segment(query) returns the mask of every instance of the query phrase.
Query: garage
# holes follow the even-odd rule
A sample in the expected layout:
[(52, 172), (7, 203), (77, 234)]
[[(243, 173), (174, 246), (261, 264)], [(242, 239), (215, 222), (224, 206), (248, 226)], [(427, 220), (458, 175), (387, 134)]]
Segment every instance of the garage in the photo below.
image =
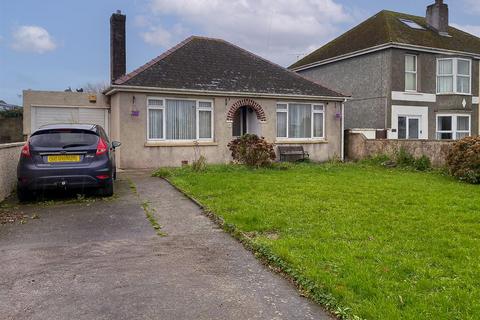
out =
[(24, 104), (24, 116), (23, 120), (24, 130), (24, 134), (28, 136), (37, 129), (47, 124), (64, 123), (88, 123), (101, 125), (108, 134), (110, 130), (109, 116), (110, 112), (109, 100), (102, 95), (82, 92), (63, 92), (41, 91), (26, 90), (23, 92)]
[(103, 127), (108, 133), (108, 109), (103, 108), (79, 107), (63, 107), (59, 106), (52, 107), (32, 106), (31, 111), (31, 118), (32, 122), (31, 126), (34, 131), (44, 125), (56, 123), (88, 123), (97, 124)]

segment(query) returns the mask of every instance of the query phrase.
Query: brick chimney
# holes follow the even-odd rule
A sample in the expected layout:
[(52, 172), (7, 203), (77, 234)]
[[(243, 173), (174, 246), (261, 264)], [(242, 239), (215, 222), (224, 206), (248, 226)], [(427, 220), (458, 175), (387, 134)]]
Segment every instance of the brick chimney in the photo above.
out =
[(443, 3), (443, 0), (436, 0), (434, 4), (428, 6), (426, 13), (426, 20), (428, 25), (437, 32), (442, 35), (448, 35), (449, 17), (449, 12), (448, 5)]
[(111, 84), (117, 79), (126, 74), (126, 27), (125, 29), (126, 16), (122, 14), (120, 10), (115, 11), (117, 12), (111, 15), (110, 22), (110, 53), (111, 75)]

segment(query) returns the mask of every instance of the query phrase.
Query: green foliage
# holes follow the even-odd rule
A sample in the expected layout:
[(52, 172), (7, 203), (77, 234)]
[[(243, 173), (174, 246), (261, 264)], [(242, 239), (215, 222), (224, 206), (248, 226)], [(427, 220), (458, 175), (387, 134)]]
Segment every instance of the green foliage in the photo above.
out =
[[(388, 319), (476, 319), (480, 313), (480, 269), (477, 264), (480, 259), (480, 247), (477, 240), (480, 236), (480, 202), (477, 186), (460, 183), (450, 177), (434, 172), (419, 172), (407, 170), (385, 170), (379, 166), (350, 164), (324, 165), (296, 164), (287, 170), (258, 169), (253, 171), (242, 166), (209, 166), (206, 171), (199, 174), (189, 170), (178, 169), (171, 179), (173, 183), (202, 203), (207, 211), (214, 212), (224, 223), (224, 228), (232, 233), (251, 235), (249, 242), (268, 263), (293, 278), (306, 294), (343, 318)], [(277, 237), (268, 236), (274, 230)]]
[(1, 110), (0, 113), (0, 118), (14, 118), (23, 117), (23, 108), (13, 108), (15, 109), (7, 110)]
[(200, 156), (200, 157), (192, 162), (192, 170), (196, 172), (198, 172), (205, 171), (205, 170), (207, 167), (207, 160), (205, 156), (201, 155)]
[(246, 134), (236, 139), (235, 139), (227, 145), (232, 153), (232, 158), (239, 163), (252, 167), (256, 167), (256, 168), (269, 166), (276, 158), (273, 145), (267, 142), (264, 137), (259, 137), (254, 134)]
[(422, 155), (421, 157), (415, 159), (414, 164), (414, 168), (419, 171), (426, 171), (430, 169), (431, 169), (431, 161), (426, 155)]
[(362, 160), (361, 162), (362, 164), (373, 165), (382, 165), (386, 162), (391, 160), (389, 156), (385, 154), (379, 154)]
[(403, 167), (414, 167), (415, 165), (415, 159), (413, 155), (409, 153), (404, 147), (400, 148), (395, 157), (396, 162), (398, 166)]
[(474, 184), (480, 184), (480, 136), (476, 137), (467, 137), (455, 142), (447, 157), (447, 166), (451, 175), (463, 181)]
[(171, 176), (173, 172), (174, 169), (172, 168), (162, 167), (153, 172), (152, 176), (154, 177), (167, 178)]

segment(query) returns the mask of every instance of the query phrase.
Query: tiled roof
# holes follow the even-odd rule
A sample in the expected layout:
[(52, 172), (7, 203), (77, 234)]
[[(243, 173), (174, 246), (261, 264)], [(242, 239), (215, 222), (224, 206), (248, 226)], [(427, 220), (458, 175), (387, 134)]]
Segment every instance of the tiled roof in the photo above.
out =
[[(293, 64), (288, 68), (293, 69), (310, 64), (389, 43), (396, 43), (441, 49), (458, 51), (476, 54), (480, 54), (480, 38), (460, 30), (453, 27), (448, 27), (448, 32), (449, 36), (443, 36), (428, 27), (427, 23), (425, 18), (401, 13), (383, 10), (327, 44)], [(405, 19), (413, 21), (426, 30), (413, 29), (398, 19)]]
[(115, 81), (115, 85), (150, 87), (210, 91), (290, 95), (342, 97), (344, 95), (324, 87), (280, 66), (268, 61), (224, 40), (201, 37), (191, 37), (139, 68)]

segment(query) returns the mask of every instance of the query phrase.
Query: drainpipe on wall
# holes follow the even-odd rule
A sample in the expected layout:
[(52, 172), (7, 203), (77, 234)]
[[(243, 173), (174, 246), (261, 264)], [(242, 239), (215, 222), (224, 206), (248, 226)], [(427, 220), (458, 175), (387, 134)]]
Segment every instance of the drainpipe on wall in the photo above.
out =
[(345, 136), (344, 121), (345, 121), (344, 116), (344, 110), (345, 102), (348, 100), (346, 99), (342, 102), (341, 107), (341, 161), (344, 161), (345, 159), (344, 155), (345, 145), (345, 141), (344, 134)]

